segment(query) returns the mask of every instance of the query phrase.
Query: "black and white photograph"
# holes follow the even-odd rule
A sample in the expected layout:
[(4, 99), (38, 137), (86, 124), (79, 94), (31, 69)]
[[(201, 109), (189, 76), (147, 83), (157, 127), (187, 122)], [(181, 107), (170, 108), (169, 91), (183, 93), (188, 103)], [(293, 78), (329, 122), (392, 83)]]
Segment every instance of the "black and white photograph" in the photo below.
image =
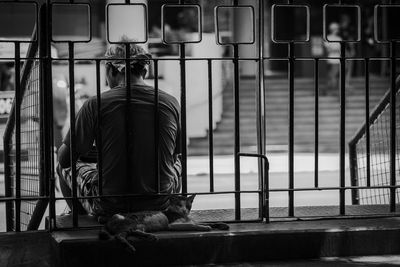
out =
[(400, 0), (0, 0), (0, 267), (229, 266), (261, 267), (358, 266), (400, 266)]

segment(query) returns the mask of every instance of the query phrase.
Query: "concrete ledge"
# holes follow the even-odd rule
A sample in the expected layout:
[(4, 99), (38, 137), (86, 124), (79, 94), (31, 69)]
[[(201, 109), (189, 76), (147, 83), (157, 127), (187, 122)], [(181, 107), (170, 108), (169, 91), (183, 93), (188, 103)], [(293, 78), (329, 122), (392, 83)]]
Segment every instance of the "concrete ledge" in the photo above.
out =
[(0, 233), (0, 266), (19, 266), (40, 267), (53, 266), (54, 261), (50, 252), (51, 236), (49, 232), (25, 232), (17, 233), (12, 232), (8, 233)]
[(285, 259), (309, 259), (313, 258), (392, 254), (400, 254), (400, 218), (383, 218), (381, 219), (334, 220), (298, 222), (285, 222), (266, 224), (259, 223), (249, 224), (231, 224), (231, 231), (195, 232), (168, 232), (156, 233), (159, 238), (158, 242), (150, 243), (141, 241), (136, 243), (137, 251), (135, 255), (130, 254), (123, 249), (122, 245), (114, 241), (100, 241), (97, 236), (99, 229), (56, 232), (52, 234), (52, 254), (56, 256), (56, 266), (111, 266), (156, 265), (160, 266), (239, 262), (252, 262)]

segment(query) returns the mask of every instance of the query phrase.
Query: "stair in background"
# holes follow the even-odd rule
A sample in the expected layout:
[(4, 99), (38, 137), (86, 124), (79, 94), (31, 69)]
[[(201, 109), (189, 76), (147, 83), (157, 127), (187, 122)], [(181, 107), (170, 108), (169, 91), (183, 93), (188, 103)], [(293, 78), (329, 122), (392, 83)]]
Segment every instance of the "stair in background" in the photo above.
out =
[[(288, 105), (289, 101), (288, 86), (288, 80), (284, 77), (265, 77), (266, 122), (267, 134), (267, 152), (284, 152), (288, 150)], [(310, 78), (295, 78), (295, 112), (294, 124), (295, 140), (295, 152), (314, 152), (314, 124), (315, 104), (314, 80)], [(339, 151), (339, 143), (340, 107), (338, 90), (327, 91), (324, 80), (320, 80), (319, 113), (319, 152), (335, 153)], [(240, 130), (241, 152), (255, 152), (257, 143), (256, 128), (256, 90), (257, 86), (255, 80), (247, 78), (240, 81)], [(346, 91), (346, 142), (348, 142), (365, 120), (365, 82), (363, 77), (354, 77), (350, 81)], [(214, 155), (232, 154), (234, 145), (234, 94), (232, 88), (224, 89), (223, 111), (222, 118), (214, 131)], [(389, 79), (385, 77), (370, 76), (370, 110), (374, 109), (389, 87)], [(189, 155), (208, 155), (208, 136), (201, 138), (191, 138), (188, 151)]]

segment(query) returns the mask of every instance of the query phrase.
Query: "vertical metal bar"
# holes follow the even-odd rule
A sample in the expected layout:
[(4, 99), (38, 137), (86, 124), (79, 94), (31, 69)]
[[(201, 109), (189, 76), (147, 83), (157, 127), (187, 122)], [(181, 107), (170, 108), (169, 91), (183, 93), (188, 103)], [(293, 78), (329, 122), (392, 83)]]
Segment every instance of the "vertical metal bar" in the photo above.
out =
[(127, 182), (126, 180), (127, 188), (128, 192), (131, 192), (132, 188), (131, 155), (133, 148), (131, 147), (132, 143), (130, 141), (132, 137), (131, 124), (130, 120), (131, 90), (131, 77), (130, 54), (130, 44), (126, 42), (125, 47), (125, 72), (126, 94), (126, 108), (125, 112), (126, 134), (126, 176)]
[(346, 80), (345, 82), (346, 75), (345, 64), (346, 66), (345, 43), (340, 41), (340, 152), (339, 150), (340, 156), (340, 171), (339, 169), (340, 175), (339, 174), (340, 181), (340, 185), (341, 189), (339, 191), (340, 197), (339, 195), (340, 205), (340, 215), (345, 215), (345, 131), (346, 109), (346, 90), (345, 86)]
[[(265, 222), (268, 223), (270, 222), (269, 203), (269, 162), (267, 158), (265, 156), (264, 161), (265, 166), (264, 171), (264, 178), (265, 176), (263, 183), (264, 184), (263, 191), (264, 192), (263, 197), (263, 202), (264, 200), (263, 207), (264, 207), (263, 211), (263, 215), (265, 219)], [(260, 0), (262, 1), (264, 0)]]
[(15, 210), (16, 216), (15, 224), (15, 229), (18, 233), (21, 229), (20, 225), (21, 195), (21, 104), (22, 98), (21, 94), (20, 77), (20, 63), (21, 65), (20, 56), (20, 42), (15, 42), (15, 56), (14, 54), (15, 62), (15, 101), (16, 105), (15, 122), (16, 122), (15, 129), (16, 150), (15, 153), (15, 164), (16, 168), (15, 173), (15, 187), (16, 193)]
[[(185, 48), (185, 44), (182, 42), (179, 46), (180, 67), (181, 89), (181, 98), (180, 96), (181, 104), (181, 140), (182, 162), (181, 160), (182, 166), (182, 193), (187, 193), (187, 140), (186, 117), (186, 73)], [(177, 2), (181, 5), (184, 5), (184, 0), (180, 0)]]
[(49, 187), (51, 176), (50, 178), (46, 163), (49, 159), (48, 157), (49, 141), (48, 134), (46, 134), (47, 128), (47, 116), (45, 116), (47, 107), (46, 99), (47, 95), (44, 91), (47, 85), (47, 77), (45, 74), (46, 72), (45, 59), (47, 55), (47, 36), (45, 35), (46, 31), (46, 14), (45, 5), (40, 6), (39, 24), (37, 29), (38, 33), (38, 37), (37, 39), (39, 43), (38, 47), (39, 53), (39, 66), (40, 70), (39, 75), (40, 82), (39, 89), (39, 101), (40, 113), (39, 117), (40, 129), (40, 160), (39, 158), (40, 166), (39, 175), (40, 179), (40, 183), (39, 196), (49, 196)]
[[(391, 81), (390, 96), (390, 186), (396, 186), (396, 59), (396, 42), (391, 40), (390, 45), (390, 62), (391, 68), (390, 77)], [(396, 188), (392, 187), (390, 189), (390, 212), (396, 212)]]
[(187, 193), (187, 140), (186, 117), (186, 72), (185, 49), (185, 44), (179, 44), (180, 64), (181, 89), (181, 138), (182, 160), (182, 193)]
[[(290, 42), (288, 45), (288, 50), (289, 78), (289, 139), (289, 144), (288, 148), (289, 156), (288, 162), (289, 166), (288, 165), (289, 175), (289, 189), (294, 189), (294, 53), (294, 42)], [(289, 216), (294, 216), (294, 190), (289, 190), (288, 194), (289, 196), (289, 207), (288, 212)], [(293, 0), (287, 0), (288, 5), (293, 4)]]
[(41, 110), (44, 111), (40, 119), (44, 129), (43, 133), (44, 137), (43, 142), (44, 157), (43, 164), (45, 178), (48, 183), (46, 187), (46, 195), (49, 196), (49, 232), (56, 228), (55, 187), (56, 182), (54, 172), (54, 157), (53, 118), (53, 103), (52, 80), (51, 42), (51, 17), (50, 0), (48, 0), (40, 9), (41, 14), (40, 19), (41, 21), (39, 30), (40, 40), (39, 48), (41, 52), (40, 57), (42, 61), (41, 75), (42, 77), (42, 86), (40, 91), (43, 99)]
[[(240, 98), (239, 91), (239, 81), (240, 83), (239, 76), (239, 48), (238, 44), (234, 44), (233, 49), (234, 61), (233, 59), (234, 67), (234, 110), (235, 124), (234, 128), (235, 133), (234, 148), (234, 153), (235, 185), (235, 220), (240, 220), (241, 216), (241, 196), (239, 192), (240, 190), (240, 158), (238, 153), (240, 153), (240, 117), (239, 96)], [(238, 6), (238, 0), (233, 0), (233, 6)]]
[[(51, 231), (56, 228), (55, 221), (56, 214), (55, 203), (55, 187), (54, 164), (54, 149), (53, 126), (53, 105), (52, 82), (51, 40), (51, 0), (47, 0), (40, 8), (40, 27), (38, 28), (39, 38), (39, 46), (40, 52), (39, 56), (41, 61), (41, 80), (40, 95), (41, 101), (40, 106), (41, 112), (40, 116), (41, 132), (41, 148), (43, 151), (41, 157), (42, 164), (41, 165), (43, 178), (46, 182), (45, 195), (49, 197), (49, 226), (48, 230)], [(39, 206), (40, 201), (38, 203)]]
[(208, 116), (209, 123), (208, 127), (209, 129), (208, 133), (209, 141), (209, 159), (210, 187), (210, 192), (214, 192), (214, 153), (213, 132), (213, 98), (212, 77), (213, 79), (212, 72), (212, 61), (213, 60), (209, 59), (207, 60), (208, 66), (208, 108), (209, 108), (208, 112), (209, 118)]
[(241, 220), (241, 196), (239, 192), (241, 188), (240, 183), (240, 158), (237, 153), (240, 153), (240, 96), (239, 87), (240, 79), (239, 74), (240, 76), (239, 69), (239, 49), (238, 44), (233, 44), (234, 52), (234, 57), (233, 61), (234, 65), (234, 115), (235, 119), (234, 124), (234, 132), (235, 136), (234, 145), (234, 157), (235, 179), (235, 220)]
[(365, 116), (366, 144), (366, 162), (367, 186), (370, 187), (371, 185), (371, 180), (370, 149), (370, 121), (369, 116), (370, 111), (369, 106), (370, 102), (369, 98), (370, 94), (370, 87), (369, 66), (370, 60), (367, 58), (363, 61), (365, 61), (364, 65), (365, 69), (364, 68), (365, 76)]
[[(288, 50), (289, 78), (289, 141), (289, 145), (288, 149), (289, 155), (288, 164), (289, 164), (288, 168), (289, 172), (289, 189), (294, 189), (294, 53), (294, 42), (290, 42), (288, 45)], [(294, 216), (294, 190), (289, 190), (288, 194), (289, 196), (289, 203), (288, 216)], [(293, 4), (293, 0), (287, 0), (288, 4)]]
[[(258, 87), (256, 92), (257, 114), (257, 153), (262, 155), (266, 155), (266, 148), (265, 144), (266, 140), (265, 135), (265, 108), (264, 75), (264, 9), (264, 0), (259, 0), (258, 3), (259, 12), (258, 13), (258, 41), (257, 45), (258, 51), (258, 62), (257, 83)], [(259, 181), (259, 188), (264, 190), (263, 182), (264, 182), (262, 177), (265, 175), (263, 166), (265, 164), (262, 159), (258, 159)], [(265, 208), (264, 204), (264, 193), (261, 193), (259, 201), (259, 214), (262, 219), (263, 216), (263, 212)]]
[[(351, 186), (355, 187), (359, 184), (358, 180), (358, 176), (357, 169), (358, 171), (357, 163), (358, 165), (357, 159), (356, 146), (356, 142), (353, 142), (349, 144), (349, 154), (350, 166)], [(358, 205), (359, 203), (359, 189), (353, 189), (351, 190), (352, 194), (352, 205)]]
[(315, 95), (314, 102), (314, 187), (318, 189), (319, 183), (319, 60), (317, 57), (314, 62), (314, 97)]
[[(11, 150), (10, 140), (5, 138), (4, 139), (3, 147), (4, 151), (4, 179), (5, 193), (5, 197), (12, 197), (13, 192), (12, 191), (11, 170), (11, 162), (10, 158)], [(13, 203), (12, 201), (8, 201), (5, 203), (6, 207), (6, 228), (7, 232), (12, 231), (13, 229), (13, 222), (12, 217)], [(11, 118), (11, 119), (15, 121), (15, 117)]]
[(156, 189), (157, 193), (160, 193), (160, 171), (159, 160), (160, 162), (159, 155), (159, 103), (159, 87), (158, 82), (159, 84), (158, 75), (158, 60), (155, 59), (154, 62), (154, 89), (155, 87), (154, 104), (155, 116), (154, 121), (155, 125), (154, 129), (155, 147), (155, 163), (156, 167), (155, 171), (156, 175)]
[(289, 197), (289, 208), (288, 210), (289, 216), (294, 216), (294, 191), (291, 189), (294, 189), (294, 60), (295, 62), (294, 55), (294, 42), (290, 42), (288, 45), (288, 65), (289, 71), (288, 69), (289, 81), (289, 141), (288, 139), (289, 145), (288, 149), (289, 153), (289, 158), (288, 162), (289, 164), (288, 168), (289, 172), (289, 189), (288, 193)]
[(74, 228), (78, 227), (78, 205), (79, 205), (77, 197), (77, 181), (76, 158), (76, 133), (75, 124), (76, 120), (75, 115), (75, 96), (74, 57), (74, 42), (68, 42), (69, 60), (68, 58), (69, 66), (69, 86), (70, 86), (69, 90), (70, 112), (70, 159), (72, 179), (72, 208), (73, 226)]
[(96, 65), (96, 85), (97, 107), (97, 138), (96, 143), (97, 153), (97, 157), (98, 179), (98, 190), (99, 195), (103, 195), (103, 157), (102, 153), (103, 149), (102, 138), (102, 124), (101, 103), (101, 89), (100, 70), (100, 66), (101, 60), (96, 59), (98, 60), (95, 61)]

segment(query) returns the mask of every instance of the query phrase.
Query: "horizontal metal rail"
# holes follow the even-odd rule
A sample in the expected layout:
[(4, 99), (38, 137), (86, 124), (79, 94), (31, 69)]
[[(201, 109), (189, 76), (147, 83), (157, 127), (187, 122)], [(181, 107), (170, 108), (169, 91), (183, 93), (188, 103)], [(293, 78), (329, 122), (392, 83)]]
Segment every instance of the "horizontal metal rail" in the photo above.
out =
[[(183, 60), (188, 61), (197, 61), (201, 60), (205, 61), (209, 60), (216, 61), (224, 61), (236, 59), (234, 57), (226, 56), (222, 57), (187, 57)], [(257, 62), (260, 60), (278, 60), (287, 61), (288, 57), (273, 56), (260, 58), (256, 57), (241, 57), (237, 59), (240, 61), (253, 61)], [(346, 60), (363, 61), (367, 59), (371, 61), (389, 61), (390, 57), (385, 56), (381, 57), (350, 57), (346, 56)], [(321, 61), (331, 59), (335, 59), (339, 60), (341, 57), (309, 57), (295, 56), (294, 54), (293, 59), (300, 60), (306, 60), (313, 61), (317, 59)], [(97, 60), (104, 61), (108, 59), (104, 57), (95, 57), (91, 58), (83, 57), (75, 57), (73, 61), (81, 61), (94, 62)], [(178, 57), (152, 57), (151, 61), (157, 60), (158, 61), (177, 61), (182, 60)], [(54, 62), (62, 62), (70, 60), (66, 57), (64, 58), (47, 58)], [(44, 58), (38, 57), (21, 57), (20, 60), (40, 60)], [(0, 58), (0, 61), (11, 61), (15, 60), (15, 58)], [(125, 58), (117, 58), (116, 56), (115, 60), (122, 60)]]

